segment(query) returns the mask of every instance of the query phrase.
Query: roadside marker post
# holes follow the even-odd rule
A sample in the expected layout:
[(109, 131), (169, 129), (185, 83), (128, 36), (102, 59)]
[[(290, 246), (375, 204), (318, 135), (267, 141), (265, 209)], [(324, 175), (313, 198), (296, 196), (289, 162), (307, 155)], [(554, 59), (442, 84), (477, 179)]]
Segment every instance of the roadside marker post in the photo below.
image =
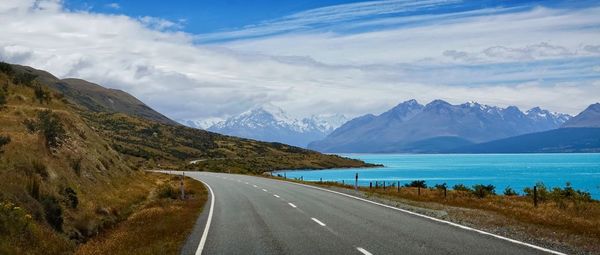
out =
[(185, 172), (182, 172), (180, 183), (181, 200), (184, 200), (185, 199), (184, 182)]
[(358, 173), (356, 173), (355, 176), (355, 191), (358, 191)]
[(400, 181), (397, 181), (397, 192), (400, 192)]

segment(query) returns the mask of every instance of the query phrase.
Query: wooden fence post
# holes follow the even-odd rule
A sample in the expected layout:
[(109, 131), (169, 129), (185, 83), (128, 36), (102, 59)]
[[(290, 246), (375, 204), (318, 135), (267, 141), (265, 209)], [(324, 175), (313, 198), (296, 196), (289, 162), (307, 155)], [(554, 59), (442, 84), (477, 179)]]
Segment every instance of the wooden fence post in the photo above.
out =
[(400, 181), (397, 181), (397, 192), (400, 192)]
[(418, 196), (420, 196), (420, 195), (421, 191), (420, 193), (421, 188), (422, 187), (418, 186)]
[(372, 182), (370, 182), (369, 189), (372, 189)]
[(185, 199), (184, 182), (185, 172), (182, 172), (180, 183), (181, 200), (184, 200)]

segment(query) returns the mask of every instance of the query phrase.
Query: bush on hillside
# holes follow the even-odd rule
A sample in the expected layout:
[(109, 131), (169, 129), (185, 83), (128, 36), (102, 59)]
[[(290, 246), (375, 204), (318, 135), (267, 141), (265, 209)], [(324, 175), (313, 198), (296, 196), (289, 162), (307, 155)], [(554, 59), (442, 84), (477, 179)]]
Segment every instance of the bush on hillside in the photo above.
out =
[(63, 217), (63, 212), (58, 200), (55, 197), (49, 196), (44, 198), (41, 202), (44, 209), (45, 214), (45, 218), (49, 225), (53, 227), (57, 231), (62, 232), (62, 225), (64, 220)]
[(427, 188), (427, 186), (426, 181), (422, 180), (416, 180), (404, 185), (406, 186), (404, 187), (413, 187), (418, 188), (416, 187), (423, 188)]
[(2, 152), (2, 147), (10, 143), (11, 141), (11, 140), (10, 136), (0, 135), (0, 152)]
[(483, 185), (479, 184), (473, 186), (473, 189), (472, 193), (479, 198), (484, 198), (489, 195), (495, 195), (495, 186), (491, 185)]
[(14, 71), (11, 65), (7, 63), (3, 62), (0, 62), (0, 72), (4, 73), (10, 76), (14, 74)]
[(68, 187), (64, 189), (63, 194), (67, 199), (71, 208), (76, 209), (78, 206), (79, 201), (77, 195), (77, 194), (72, 188)]
[(36, 99), (40, 102), (38, 103), (43, 104), (45, 101), (46, 104), (50, 103), (50, 102), (52, 98), (51, 93), (45, 89), (40, 85), (36, 85), (34, 88), (34, 92)]
[(463, 192), (471, 192), (472, 190), (468, 187), (463, 184), (457, 184), (453, 186), (453, 190)]
[(38, 131), (43, 135), (45, 139), (45, 143), (46, 147), (51, 148), (57, 148), (63, 143), (66, 136), (66, 132), (58, 116), (50, 110), (46, 110), (38, 112), (37, 121), (29, 120), (25, 120), (24, 124), (29, 132), (32, 133)]
[(14, 76), (13, 79), (13, 83), (16, 84), (17, 84), (30, 87), (33, 86), (34, 82), (37, 78), (37, 75), (31, 74), (32, 73), (23, 72), (25, 73), (20, 73)]

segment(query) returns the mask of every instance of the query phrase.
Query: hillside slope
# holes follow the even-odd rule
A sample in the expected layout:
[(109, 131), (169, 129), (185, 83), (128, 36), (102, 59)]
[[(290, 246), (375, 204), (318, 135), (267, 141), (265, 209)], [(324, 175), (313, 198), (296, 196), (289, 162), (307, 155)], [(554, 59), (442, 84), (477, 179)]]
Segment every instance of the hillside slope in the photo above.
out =
[(562, 128), (543, 132), (522, 135), (464, 147), (445, 151), (453, 153), (585, 153), (600, 152), (600, 128)]
[(133, 96), (123, 91), (115, 89), (109, 89), (93, 83), (88, 82), (84, 80), (71, 78), (67, 79), (60, 79), (47, 72), (29, 67), (14, 65), (14, 70), (18, 73), (29, 73), (38, 76), (38, 81), (47, 86), (55, 89), (66, 97), (68, 100), (89, 111), (98, 112), (106, 112), (123, 113), (163, 123), (177, 125), (177, 123), (151, 108)]
[[(361, 161), (326, 155), (282, 144), (258, 142), (165, 123), (166, 121), (148, 119), (129, 111), (115, 112), (121, 108), (99, 108), (92, 110), (77, 101), (79, 96), (67, 96), (54, 88), (57, 79), (44, 71), (22, 71), (34, 69), (0, 63), (0, 254), (69, 254), (81, 243), (124, 220), (139, 207), (140, 203), (155, 195), (160, 184), (157, 179), (141, 170), (156, 168), (188, 168), (188, 162), (195, 159), (203, 159), (202, 165), (190, 166), (198, 170), (227, 171), (259, 174), (272, 169), (301, 168), (355, 167), (369, 166)], [(80, 91), (81, 82), (71, 83), (76, 88), (67, 92)], [(85, 89), (92, 97), (94, 90)], [(140, 101), (132, 100), (135, 105)]]

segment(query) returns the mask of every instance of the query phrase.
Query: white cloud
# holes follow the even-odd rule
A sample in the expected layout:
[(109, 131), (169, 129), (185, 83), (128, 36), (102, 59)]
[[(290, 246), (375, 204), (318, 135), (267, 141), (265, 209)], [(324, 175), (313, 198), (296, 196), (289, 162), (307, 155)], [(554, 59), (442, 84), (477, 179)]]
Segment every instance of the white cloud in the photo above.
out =
[(106, 4), (106, 7), (117, 10), (121, 9), (121, 6), (117, 3), (108, 3), (110, 4)]
[[(317, 31), (211, 45), (194, 44), (198, 36), (180, 32), (181, 23), (150, 17), (141, 18), (64, 10), (58, 1), (13, 1), (0, 7), (0, 59), (47, 70), (60, 77), (78, 77), (110, 87), (128, 91), (171, 118), (192, 120), (217, 119), (236, 114), (258, 105), (272, 103), (289, 111), (294, 117), (326, 113), (341, 113), (351, 116), (372, 112), (378, 113), (401, 101), (412, 98), (425, 102), (440, 98), (456, 103), (472, 100), (503, 106), (514, 104), (524, 108), (538, 105), (556, 111), (576, 113), (599, 98), (600, 83), (596, 77), (586, 78), (600, 61), (594, 47), (600, 44), (599, 33), (580, 27), (599, 23), (595, 10), (583, 10), (568, 12), (540, 8), (524, 13), (503, 14), (490, 17), (465, 18), (417, 27), (396, 28), (355, 34), (339, 34)], [(453, 58), (472, 55), (474, 61), (458, 63)], [(489, 58), (484, 51), (494, 47), (504, 47), (496, 49)]]

